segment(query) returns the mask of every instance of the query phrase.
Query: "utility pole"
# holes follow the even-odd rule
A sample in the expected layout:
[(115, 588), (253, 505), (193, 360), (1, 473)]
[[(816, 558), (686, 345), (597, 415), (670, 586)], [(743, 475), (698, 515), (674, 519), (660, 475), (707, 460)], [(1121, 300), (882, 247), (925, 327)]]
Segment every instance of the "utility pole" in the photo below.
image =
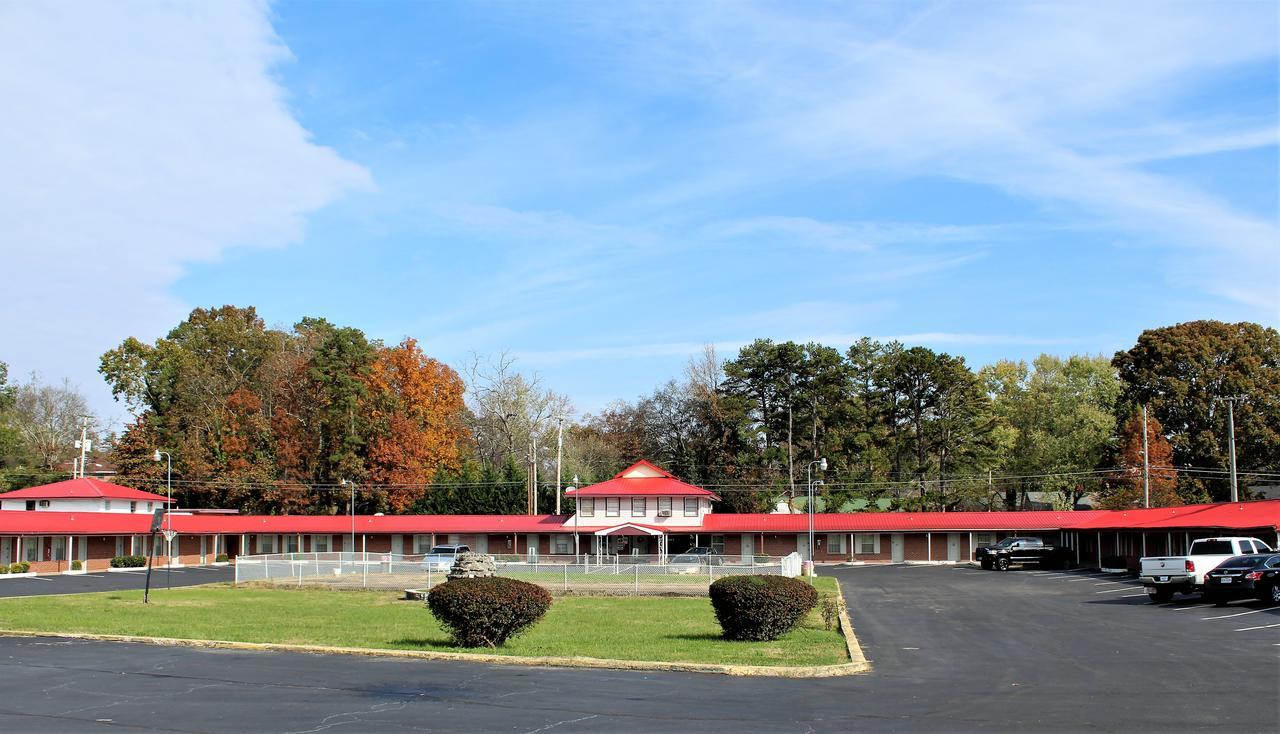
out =
[(556, 468), (556, 484), (555, 513), (557, 516), (561, 514), (561, 480), (563, 437), (563, 426), (564, 418), (562, 416), (557, 419), (557, 445)]
[(1142, 408), (1143, 430), (1143, 475), (1144, 497), (1144, 508), (1150, 508), (1149, 485), (1149, 466), (1147, 405), (1143, 404)]
[[(82, 418), (82, 427), (81, 438), (74, 444), (76, 448), (80, 449), (78, 476), (83, 478), (84, 474), (85, 460), (86, 455), (90, 448), (90, 442), (87, 437), (87, 429), (89, 418), (86, 416)], [(77, 476), (77, 471), (73, 469), (73, 478)]]
[(530, 438), (529, 461), (529, 467), (527, 489), (527, 513), (531, 515), (537, 514), (537, 452), (535, 438), (531, 432)]
[(1218, 401), (1226, 402), (1228, 406), (1229, 450), (1230, 485), (1231, 491), (1230, 499), (1233, 502), (1237, 502), (1239, 498), (1238, 494), (1237, 471), (1234, 431), (1234, 420), (1233, 409), (1235, 401), (1245, 401), (1245, 396), (1235, 395), (1214, 398)]

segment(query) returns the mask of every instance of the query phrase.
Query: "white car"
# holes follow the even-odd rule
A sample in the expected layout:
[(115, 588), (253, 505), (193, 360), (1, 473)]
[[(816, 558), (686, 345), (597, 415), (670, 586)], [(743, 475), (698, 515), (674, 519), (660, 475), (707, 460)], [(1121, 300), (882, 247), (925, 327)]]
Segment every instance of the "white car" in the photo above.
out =
[(424, 568), (434, 571), (447, 571), (451, 570), (458, 556), (471, 551), (468, 545), (438, 545), (433, 547), (423, 559)]
[(1161, 603), (1169, 601), (1175, 593), (1193, 594), (1203, 591), (1206, 574), (1228, 559), (1236, 556), (1272, 552), (1270, 546), (1256, 538), (1237, 537), (1202, 538), (1193, 542), (1186, 556), (1148, 557), (1140, 558), (1140, 578), (1146, 591), (1154, 602)]

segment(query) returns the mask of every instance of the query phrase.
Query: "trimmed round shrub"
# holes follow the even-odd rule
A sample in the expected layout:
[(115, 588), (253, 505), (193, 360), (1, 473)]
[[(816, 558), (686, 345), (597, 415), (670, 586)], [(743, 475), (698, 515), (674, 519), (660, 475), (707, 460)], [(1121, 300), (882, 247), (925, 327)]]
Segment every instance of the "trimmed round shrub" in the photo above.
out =
[(497, 647), (530, 627), (542, 618), (551, 606), (552, 596), (544, 587), (504, 577), (456, 578), (433, 588), (427, 595), (427, 606), (435, 617), (450, 634), (455, 644), (464, 647)]
[(766, 575), (741, 575), (724, 577), (711, 584), (709, 594), (714, 611), (726, 639), (735, 640), (764, 641), (774, 640), (792, 629), (814, 608), (818, 601), (818, 594), (812, 585), (798, 579)]
[(71, 566), (71, 570), (82, 570), (82, 561), (78, 560), (73, 560)]
[(229, 556), (226, 554), (218, 554), (215, 559), (215, 562), (222, 563), (229, 562)]

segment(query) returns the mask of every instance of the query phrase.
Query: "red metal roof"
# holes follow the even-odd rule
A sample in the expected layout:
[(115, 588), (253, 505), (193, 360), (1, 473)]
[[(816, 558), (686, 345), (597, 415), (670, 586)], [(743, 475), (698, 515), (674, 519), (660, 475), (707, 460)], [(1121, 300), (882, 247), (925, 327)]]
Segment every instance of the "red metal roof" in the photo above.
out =
[(1191, 528), (1218, 528), (1229, 529), (1280, 528), (1280, 500), (1260, 500), (1248, 502), (1205, 504), (1165, 508), (1137, 509), (1103, 512), (1099, 516), (1063, 526), (1065, 530), (1125, 530)]
[[(1250, 502), (1125, 511), (1078, 511), (878, 513), (820, 513), (814, 516), (815, 532), (923, 532), (1097, 530), (1157, 530), (1189, 528), (1255, 529), (1262, 528), (1280, 529), (1280, 499)], [(567, 533), (576, 531), (568, 516), (542, 515), (361, 515), (355, 517), (355, 532), (362, 534), (445, 534)], [(138, 513), (11, 511), (0, 511), (0, 535), (117, 535), (144, 534), (149, 531), (150, 515)], [(352, 532), (352, 518), (344, 515), (307, 516), (201, 515), (173, 514), (169, 518), (178, 533), (199, 535), (257, 533), (288, 534), (344, 534)], [(701, 526), (646, 526), (670, 533), (802, 533), (808, 530), (807, 514), (707, 514)], [(589, 533), (611, 526), (594, 523), (576, 527), (577, 532)]]
[(49, 484), (26, 488), (0, 494), (0, 499), (9, 500), (44, 499), (118, 499), (169, 503), (170, 499), (162, 495), (154, 494), (89, 477), (82, 477)]
[[(355, 519), (355, 532), (361, 534), (489, 533), (494, 534), (517, 533), (564, 532), (568, 516), (486, 515), (415, 515), (381, 516), (357, 515)], [(144, 534), (149, 531), (151, 516), (147, 514), (92, 512), (56, 512), (0, 511), (0, 535), (105, 535)], [(344, 534), (352, 532), (351, 516), (335, 515), (312, 516), (302, 515), (265, 516), (261, 515), (194, 515), (172, 514), (166, 520), (178, 533), (199, 535), (268, 533), (279, 534)]]
[[(1018, 512), (926, 512), (914, 513), (894, 512), (872, 513), (819, 513), (814, 515), (815, 532), (921, 532), (930, 531), (1057, 530), (1077, 516), (1104, 514), (1100, 511), (1059, 512), (1055, 511), (1022, 511)], [(809, 519), (807, 514), (711, 514), (704, 517), (703, 532), (779, 532), (784, 533), (807, 532)]]
[(718, 500), (719, 496), (708, 490), (681, 481), (668, 472), (647, 461), (639, 461), (616, 474), (612, 479), (597, 484), (566, 491), (566, 495), (577, 497), (635, 496), (700, 496)]

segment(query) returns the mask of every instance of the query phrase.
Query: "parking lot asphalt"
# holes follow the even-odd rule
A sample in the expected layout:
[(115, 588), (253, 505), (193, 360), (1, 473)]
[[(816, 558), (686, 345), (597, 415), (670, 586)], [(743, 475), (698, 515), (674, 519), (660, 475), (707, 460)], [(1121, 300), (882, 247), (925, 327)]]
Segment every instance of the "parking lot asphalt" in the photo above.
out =
[(1162, 605), (1147, 604), (1135, 582), (1079, 572), (986, 572), (965, 567), (867, 566), (822, 570), (840, 580), (873, 672), (857, 677), (803, 680), (496, 666), (380, 658), (216, 650), (34, 638), (0, 638), (0, 731), (78, 731), (120, 729), (196, 732), (449, 731), (773, 732), (778, 731), (1153, 731), (1186, 730), (1274, 731), (1280, 728), (1280, 626), (1280, 611), (1244, 601), (1217, 609), (1191, 601)]
[[(143, 589), (145, 584), (146, 568), (123, 571), (97, 571), (81, 575), (77, 574), (0, 578), (0, 597), (12, 597)], [(234, 568), (229, 566), (203, 566), (170, 569), (158, 568), (152, 570), (152, 590), (174, 587), (234, 581)]]

